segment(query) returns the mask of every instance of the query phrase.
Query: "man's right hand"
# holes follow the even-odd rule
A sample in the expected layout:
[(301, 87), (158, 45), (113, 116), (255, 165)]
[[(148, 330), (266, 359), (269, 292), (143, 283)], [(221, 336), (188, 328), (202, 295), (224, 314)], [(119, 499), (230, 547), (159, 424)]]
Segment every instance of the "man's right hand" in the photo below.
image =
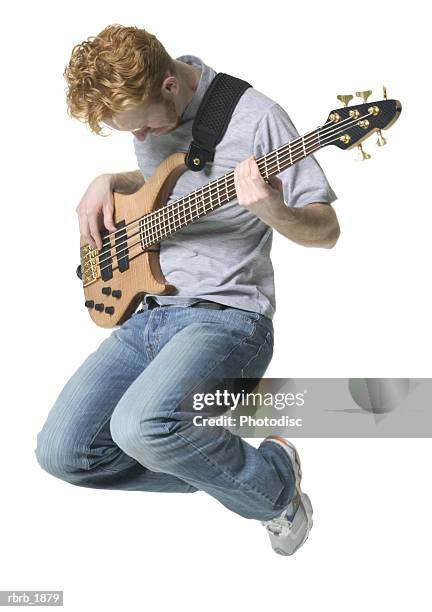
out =
[(114, 174), (104, 174), (95, 178), (90, 184), (76, 209), (79, 220), (80, 233), (83, 240), (94, 248), (102, 250), (102, 241), (100, 232), (105, 228), (111, 232), (117, 231), (114, 222), (114, 204), (113, 191), (127, 195), (134, 193), (144, 185), (144, 177), (140, 170), (133, 171)]
[(102, 246), (101, 230), (105, 228), (111, 232), (116, 230), (113, 217), (114, 210), (113, 199), (113, 195), (114, 175), (104, 174), (95, 178), (90, 184), (76, 209), (78, 215), (80, 234), (84, 241), (94, 248), (101, 250)]

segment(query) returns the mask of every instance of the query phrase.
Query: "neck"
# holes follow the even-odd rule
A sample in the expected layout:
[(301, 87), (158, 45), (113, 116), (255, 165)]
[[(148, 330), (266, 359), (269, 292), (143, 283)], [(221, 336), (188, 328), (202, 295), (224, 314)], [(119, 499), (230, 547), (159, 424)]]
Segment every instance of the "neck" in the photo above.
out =
[(175, 65), (176, 73), (179, 83), (179, 93), (175, 101), (176, 109), (179, 116), (183, 114), (185, 109), (189, 105), (198, 86), (201, 75), (201, 69), (198, 68), (177, 60), (173, 60)]

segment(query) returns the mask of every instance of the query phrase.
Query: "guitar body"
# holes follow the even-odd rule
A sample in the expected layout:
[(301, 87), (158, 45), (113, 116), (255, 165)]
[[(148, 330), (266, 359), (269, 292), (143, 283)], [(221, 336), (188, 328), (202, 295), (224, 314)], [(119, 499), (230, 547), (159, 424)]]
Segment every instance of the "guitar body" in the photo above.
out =
[[(91, 318), (98, 326), (109, 328), (119, 325), (133, 314), (147, 292), (160, 295), (173, 293), (175, 287), (166, 283), (160, 266), (159, 257), (160, 244), (156, 244), (147, 249), (138, 244), (129, 255), (126, 269), (122, 271), (116, 261), (115, 241), (111, 241), (110, 253), (111, 269), (105, 278), (91, 277), (91, 268), (98, 269), (103, 268), (104, 254), (100, 255), (97, 250), (92, 248), (81, 240), (81, 271), (84, 287), (85, 302)], [(129, 224), (155, 210), (164, 206), (178, 178), (187, 168), (184, 162), (185, 153), (180, 152), (170, 156), (163, 161), (149, 180), (135, 194), (125, 195), (114, 192), (114, 221), (117, 227)], [(137, 235), (134, 242), (139, 243), (139, 230), (134, 228)]]

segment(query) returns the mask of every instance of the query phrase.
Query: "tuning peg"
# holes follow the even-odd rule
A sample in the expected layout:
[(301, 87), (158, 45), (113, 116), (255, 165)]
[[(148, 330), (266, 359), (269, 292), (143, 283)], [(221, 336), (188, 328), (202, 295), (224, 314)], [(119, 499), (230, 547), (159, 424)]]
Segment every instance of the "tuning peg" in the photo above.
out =
[(364, 91), (356, 92), (356, 96), (362, 98), (365, 103), (367, 102), (368, 97), (372, 94), (372, 90), (366, 90)]
[(382, 134), (381, 130), (380, 129), (377, 131), (377, 135), (378, 137), (376, 142), (377, 146), (383, 146), (387, 144), (387, 141)]
[(387, 91), (385, 86), (383, 84), (383, 98), (386, 99), (387, 99)]
[(339, 94), (341, 95), (337, 95), (337, 99), (346, 106), (347, 106), (351, 99), (353, 99), (353, 96), (351, 95), (345, 95)]
[(362, 144), (358, 144), (360, 145), (357, 145), (358, 151), (358, 160), (363, 161), (371, 158), (371, 155), (364, 151), (362, 147)]

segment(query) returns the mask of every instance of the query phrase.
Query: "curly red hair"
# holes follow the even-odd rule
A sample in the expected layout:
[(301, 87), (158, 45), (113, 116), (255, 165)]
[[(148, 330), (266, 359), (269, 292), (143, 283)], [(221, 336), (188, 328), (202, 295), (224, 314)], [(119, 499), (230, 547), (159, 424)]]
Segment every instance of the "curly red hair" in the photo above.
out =
[(160, 88), (166, 73), (176, 74), (173, 60), (156, 37), (143, 29), (114, 24), (107, 27), (94, 37), (90, 37), (73, 48), (70, 60), (64, 71), (63, 75), (67, 82), (67, 103), (69, 115), (87, 123), (94, 133), (101, 134), (103, 120), (117, 112), (143, 104), (160, 98)]

